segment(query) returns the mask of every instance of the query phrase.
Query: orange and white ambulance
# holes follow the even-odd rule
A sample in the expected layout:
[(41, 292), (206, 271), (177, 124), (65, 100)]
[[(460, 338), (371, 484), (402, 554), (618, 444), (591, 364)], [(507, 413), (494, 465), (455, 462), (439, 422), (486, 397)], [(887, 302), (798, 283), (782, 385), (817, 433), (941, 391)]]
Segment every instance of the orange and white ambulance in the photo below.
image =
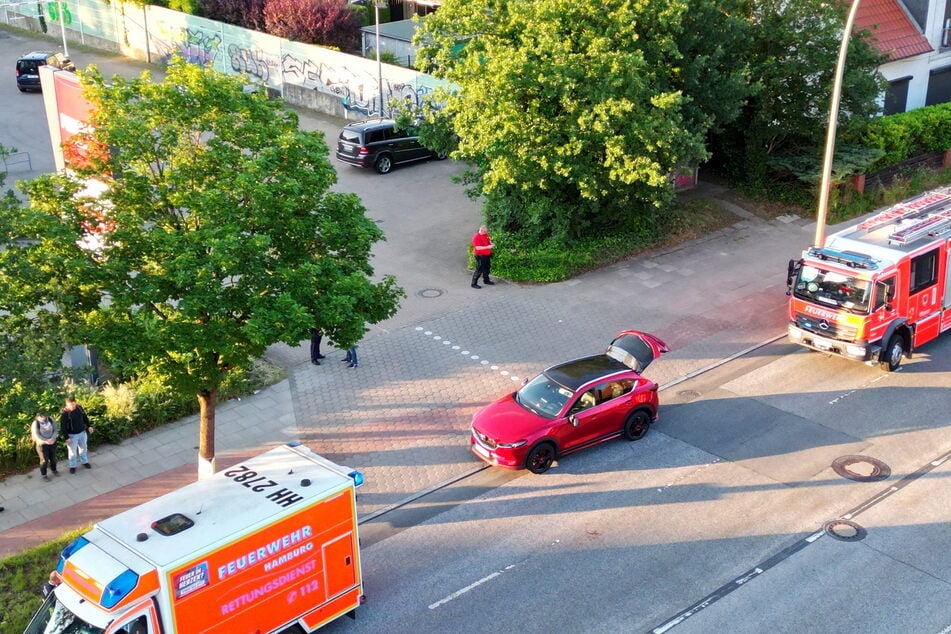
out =
[(343, 614), (353, 615), (364, 600), (359, 550), (355, 490), (363, 479), (360, 473), (334, 463), (299, 445), (285, 445), (102, 521), (63, 550), (51, 580), (54, 587), (26, 630), (26, 634), (81, 632), (91, 634), (153, 634), (311, 632)]
[(905, 356), (911, 357), (913, 350), (951, 327), (951, 187), (943, 187), (889, 207), (862, 222), (829, 236), (824, 245), (807, 249), (800, 260), (790, 260), (788, 272), (788, 333), (791, 341), (813, 349), (883, 366), (887, 370), (897, 370)]

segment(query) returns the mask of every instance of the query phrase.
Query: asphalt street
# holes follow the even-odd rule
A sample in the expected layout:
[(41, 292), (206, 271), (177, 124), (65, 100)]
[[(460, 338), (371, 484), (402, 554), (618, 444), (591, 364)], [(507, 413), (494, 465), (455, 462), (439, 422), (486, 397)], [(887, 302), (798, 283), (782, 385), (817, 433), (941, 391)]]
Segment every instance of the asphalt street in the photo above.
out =
[[(813, 231), (809, 221), (791, 215), (769, 223), (739, 209), (735, 225), (690, 243), (643, 255), (556, 285), (521, 285), (504, 282), (478, 290), (469, 288), (465, 249), (481, 221), (478, 206), (452, 178), (464, 169), (450, 160), (402, 166), (386, 176), (337, 163), (339, 190), (356, 192), (388, 238), (374, 250), (373, 266), (378, 274), (394, 274), (408, 295), (396, 317), (374, 326), (361, 343), (361, 368), (351, 370), (335, 360), (344, 354), (328, 348), (328, 361), (319, 367), (310, 365), (306, 346), (273, 345), (266, 356), (288, 370), (288, 380), (251, 397), (219, 406), (217, 417), (217, 457), (222, 464), (289, 440), (300, 440), (330, 458), (365, 472), (367, 481), (359, 500), (361, 514), (374, 514), (482, 466), (467, 452), (466, 435), (469, 419), (478, 408), (551, 363), (603, 349), (616, 332), (630, 327), (654, 333), (667, 341), (674, 351), (650, 367), (649, 375), (660, 383), (677, 379), (783, 332), (785, 260), (806, 246)], [(0, 554), (9, 553), (110, 514), (120, 507), (186, 481), (197, 454), (197, 418), (192, 417), (113, 446), (101, 446), (90, 456), (95, 469), (43, 483), (36, 472), (7, 478), (0, 486), (5, 511), (0, 518)], [(12, 80), (2, 92), (5, 111), (0, 141), (31, 153), (33, 172), (10, 172), (10, 180), (32, 177), (53, 166), (38, 94), (20, 94)], [(137, 75), (145, 66), (79, 48), (70, 52), (79, 66), (95, 62), (106, 74)], [(345, 122), (298, 109), (302, 129), (322, 131), (330, 142)], [(0, 31), (0, 54), (7, 60), (45, 45)], [(706, 195), (716, 196), (717, 188), (704, 185)]]
[[(395, 274), (408, 296), (397, 316), (371, 328), (361, 345), (361, 368), (347, 369), (332, 346), (323, 365), (311, 366), (306, 346), (272, 346), (267, 358), (287, 369), (289, 379), (247, 398), (220, 405), (217, 416), (218, 465), (224, 466), (283, 442), (300, 440), (327, 457), (365, 472), (358, 499), (368, 601), (355, 622), (341, 618), (328, 631), (461, 631), (568, 631), (833, 631), (939, 631), (950, 622), (946, 551), (929, 545), (946, 542), (946, 453), (951, 450), (938, 404), (948, 382), (948, 341), (931, 344), (894, 375), (785, 345), (785, 263), (810, 244), (815, 230), (810, 219), (787, 215), (768, 221), (723, 202), (737, 216), (734, 225), (697, 240), (644, 254), (559, 284), (524, 285), (505, 282), (478, 290), (469, 288), (465, 246), (481, 221), (478, 207), (451, 178), (464, 168), (445, 160), (402, 167), (385, 176), (337, 164), (339, 190), (356, 192), (388, 238), (373, 251), (377, 274)], [(487, 469), (468, 452), (466, 433), (472, 413), (549, 364), (601, 350), (616, 332), (628, 328), (653, 332), (673, 348), (645, 373), (661, 384), (661, 421), (643, 441), (612, 443), (563, 459), (541, 478)], [(0, 557), (83, 526), (194, 479), (198, 421), (192, 417), (92, 453), (93, 469), (43, 482), (36, 471), (0, 482)], [(12, 82), (0, 91), (7, 117), (0, 125), (0, 143), (28, 147), (40, 174), (47, 153), (33, 95), (20, 95)], [(839, 457), (866, 454), (885, 460), (895, 475), (889, 482), (854, 482), (834, 474), (829, 466)], [(824, 523), (852, 513), (869, 532), (860, 549), (823, 531)], [(331, 142), (343, 121), (299, 111), (302, 128), (323, 131)], [(16, 35), (0, 33), (0, 54), (5, 60), (36, 46)], [(723, 190), (703, 182), (697, 193), (716, 200)]]

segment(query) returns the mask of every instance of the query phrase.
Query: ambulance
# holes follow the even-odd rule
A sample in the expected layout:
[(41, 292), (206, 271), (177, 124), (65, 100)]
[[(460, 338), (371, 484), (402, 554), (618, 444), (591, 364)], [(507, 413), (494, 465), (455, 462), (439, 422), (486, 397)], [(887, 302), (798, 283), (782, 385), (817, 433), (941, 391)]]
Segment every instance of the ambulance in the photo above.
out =
[(104, 520), (63, 549), (49, 585), (52, 589), (24, 634), (192, 634), (299, 633), (312, 631), (346, 613), (352, 617), (364, 600), (358, 539), (355, 490), (364, 480), (360, 473), (336, 464), (297, 444), (281, 446), (158, 498)]
[(855, 225), (829, 236), (824, 245), (807, 249), (799, 260), (790, 260), (788, 268), (788, 333), (790, 341), (812, 349), (880, 366), (894, 372), (915, 349), (951, 328), (951, 187), (943, 187), (891, 206)]

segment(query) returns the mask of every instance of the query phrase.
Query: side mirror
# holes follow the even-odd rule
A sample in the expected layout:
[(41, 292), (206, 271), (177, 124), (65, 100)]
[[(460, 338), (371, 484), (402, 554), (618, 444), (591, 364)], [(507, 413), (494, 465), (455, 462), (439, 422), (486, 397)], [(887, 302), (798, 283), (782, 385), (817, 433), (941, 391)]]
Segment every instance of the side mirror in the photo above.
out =
[(787, 287), (791, 288), (795, 277), (802, 265), (802, 260), (794, 260), (790, 259), (788, 262), (787, 273)]
[(579, 423), (578, 418), (574, 415), (572, 415), (568, 417), (568, 419), (569, 423), (574, 427), (578, 427)]

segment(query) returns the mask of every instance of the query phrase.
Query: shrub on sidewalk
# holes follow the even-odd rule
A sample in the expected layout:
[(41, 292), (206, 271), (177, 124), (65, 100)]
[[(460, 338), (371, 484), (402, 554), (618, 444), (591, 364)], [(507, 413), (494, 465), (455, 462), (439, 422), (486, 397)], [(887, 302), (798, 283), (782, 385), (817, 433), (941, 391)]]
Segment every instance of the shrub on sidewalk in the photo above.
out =
[[(66, 382), (45, 396), (46, 408), (54, 418), (58, 417), (65, 395), (72, 394), (88, 413), (95, 431), (88, 440), (93, 449), (100, 444), (119, 444), (122, 440), (198, 412), (198, 404), (193, 395), (181, 395), (172, 390), (161, 375), (153, 374), (123, 382), (113, 379), (100, 386)], [(30, 436), (30, 425), (34, 412), (22, 412), (5, 406), (4, 411), (15, 413), (0, 417), (0, 475), (25, 472), (36, 468), (37, 459)], [(221, 401), (250, 394), (283, 378), (283, 371), (261, 360), (255, 360), (249, 370), (229, 374), (218, 395)], [(60, 442), (60, 460), (66, 460), (66, 447)]]
[[(607, 266), (645, 250), (699, 237), (735, 223), (738, 219), (735, 215), (712, 203), (701, 199), (693, 199), (647, 219), (639, 218), (628, 224), (609, 228), (601, 234), (572, 240), (567, 244), (557, 239), (539, 241), (504, 232), (489, 232), (496, 246), (492, 264), (492, 272), (502, 278), (519, 282), (555, 282), (568, 279), (584, 272)], [(470, 252), (470, 270), (475, 265)]]

